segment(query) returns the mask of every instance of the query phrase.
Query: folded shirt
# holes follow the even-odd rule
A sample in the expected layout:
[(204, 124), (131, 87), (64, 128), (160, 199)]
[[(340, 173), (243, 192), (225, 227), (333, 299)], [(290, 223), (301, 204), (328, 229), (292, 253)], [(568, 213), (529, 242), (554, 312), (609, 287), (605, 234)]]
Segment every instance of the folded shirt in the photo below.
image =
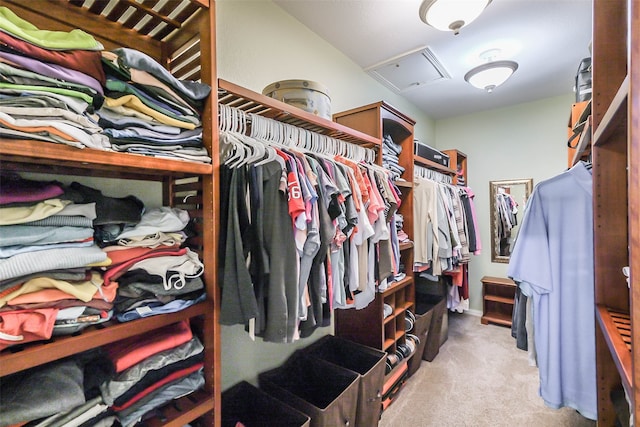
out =
[(91, 35), (79, 29), (75, 29), (68, 32), (63, 31), (41, 30), (31, 23), (19, 17), (7, 7), (0, 6), (0, 30), (37, 46), (52, 50), (73, 50), (77, 49), (99, 51), (103, 50), (104, 46), (100, 43)]

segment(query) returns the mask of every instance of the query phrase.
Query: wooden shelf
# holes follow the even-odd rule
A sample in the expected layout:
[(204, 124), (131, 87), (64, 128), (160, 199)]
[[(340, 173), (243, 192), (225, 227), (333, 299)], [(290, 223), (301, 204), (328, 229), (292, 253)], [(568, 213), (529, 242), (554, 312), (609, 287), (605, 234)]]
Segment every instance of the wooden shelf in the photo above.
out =
[(130, 322), (120, 323), (114, 320), (93, 326), (87, 328), (77, 335), (55, 337), (47, 341), (39, 341), (27, 344), (22, 347), (10, 348), (3, 352), (0, 361), (0, 376), (11, 374), (31, 367), (41, 365), (53, 361), (84, 351), (137, 335), (196, 316), (205, 314), (211, 307), (208, 302), (203, 302), (178, 312), (139, 319)]
[(405, 312), (405, 306), (403, 305), (399, 305), (401, 306), (396, 306), (393, 316), (396, 318), (404, 314)]
[(390, 337), (392, 338), (386, 338), (384, 341), (383, 347), (383, 351), (386, 351), (393, 347), (395, 344), (395, 337)]
[(632, 392), (632, 371), (631, 334), (631, 322), (629, 314), (613, 310), (598, 304), (596, 313), (599, 325), (621, 378), (623, 387), (629, 396)]
[(385, 296), (391, 294), (392, 294), (405, 287), (413, 283), (413, 277), (409, 275), (406, 275), (408, 276), (398, 282), (394, 282), (388, 286), (389, 287), (382, 292), (379, 293)]
[(490, 301), (502, 303), (507, 304), (513, 304), (514, 301), (513, 298), (504, 297), (493, 295), (485, 295), (484, 298), (486, 301)]
[(627, 121), (627, 101), (629, 93), (629, 76), (627, 76), (622, 83), (608, 108), (605, 113), (601, 121), (596, 128), (593, 137), (593, 145), (598, 146), (605, 144), (608, 140), (610, 135), (618, 129), (626, 131)]
[(448, 175), (455, 176), (457, 172), (451, 168), (447, 167), (435, 162), (419, 156), (414, 155), (414, 163), (421, 166), (436, 170), (440, 172)]
[(222, 79), (218, 79), (218, 102), (247, 112), (263, 116), (320, 134), (370, 148), (379, 148), (382, 140), (366, 134), (359, 131), (315, 115), (293, 106), (242, 87)]
[(211, 175), (214, 167), (210, 164), (159, 158), (141, 155), (98, 150), (89, 148), (81, 149), (60, 144), (29, 140), (3, 139), (0, 148), (0, 154), (3, 170), (22, 170), (29, 169), (33, 172), (54, 173), (58, 172), (68, 174), (74, 171), (83, 175), (117, 177), (130, 176), (142, 179), (161, 179), (166, 176), (172, 176), (177, 177), (199, 175)]
[(481, 321), (483, 324), (494, 323), (506, 326), (512, 326), (512, 320), (511, 316), (503, 313), (492, 312), (488, 312), (482, 316)]
[(405, 181), (399, 180), (394, 182), (396, 186), (400, 188), (401, 189), (409, 189), (414, 187), (414, 186), (413, 182), (409, 181)]
[(395, 320), (395, 317), (393, 313), (384, 318), (383, 322), (385, 325)]
[(151, 419), (144, 422), (145, 427), (181, 427), (193, 420), (202, 416), (209, 412), (214, 410), (215, 399), (204, 391), (200, 390), (189, 395), (176, 399), (163, 407), (156, 410), (159, 415)]
[(414, 247), (414, 243), (412, 242), (405, 242), (399, 244), (399, 250), (402, 251), (410, 249)]

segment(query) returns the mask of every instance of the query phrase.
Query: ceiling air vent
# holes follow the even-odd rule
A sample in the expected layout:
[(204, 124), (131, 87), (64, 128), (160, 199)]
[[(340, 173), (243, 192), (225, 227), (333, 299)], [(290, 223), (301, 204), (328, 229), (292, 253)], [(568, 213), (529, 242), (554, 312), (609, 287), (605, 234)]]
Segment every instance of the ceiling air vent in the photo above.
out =
[(439, 81), (452, 79), (450, 75), (443, 66), (429, 47), (423, 47), (403, 54), (369, 67), (364, 70), (398, 94), (426, 85), (434, 83)]

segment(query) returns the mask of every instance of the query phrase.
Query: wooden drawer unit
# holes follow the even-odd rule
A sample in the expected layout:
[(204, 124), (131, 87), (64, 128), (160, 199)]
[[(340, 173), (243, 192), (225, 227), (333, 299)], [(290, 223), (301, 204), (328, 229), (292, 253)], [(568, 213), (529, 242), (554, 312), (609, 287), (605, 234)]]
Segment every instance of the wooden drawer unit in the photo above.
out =
[(512, 316), (515, 298), (516, 287), (515, 283), (511, 279), (498, 277), (485, 276), (481, 279), (482, 283), (483, 305), (483, 314), (481, 320), (482, 325), (492, 323), (511, 327), (512, 322)]

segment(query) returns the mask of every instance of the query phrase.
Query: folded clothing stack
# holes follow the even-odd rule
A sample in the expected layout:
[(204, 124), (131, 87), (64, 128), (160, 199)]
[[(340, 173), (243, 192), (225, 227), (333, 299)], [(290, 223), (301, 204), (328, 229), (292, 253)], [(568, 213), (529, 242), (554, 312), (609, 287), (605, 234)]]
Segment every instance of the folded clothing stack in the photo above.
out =
[(394, 142), (391, 136), (387, 134), (383, 139), (382, 154), (383, 152), (382, 161), (382, 166), (390, 171), (392, 180), (398, 180), (406, 169), (399, 165), (399, 156), (402, 150), (402, 147)]

